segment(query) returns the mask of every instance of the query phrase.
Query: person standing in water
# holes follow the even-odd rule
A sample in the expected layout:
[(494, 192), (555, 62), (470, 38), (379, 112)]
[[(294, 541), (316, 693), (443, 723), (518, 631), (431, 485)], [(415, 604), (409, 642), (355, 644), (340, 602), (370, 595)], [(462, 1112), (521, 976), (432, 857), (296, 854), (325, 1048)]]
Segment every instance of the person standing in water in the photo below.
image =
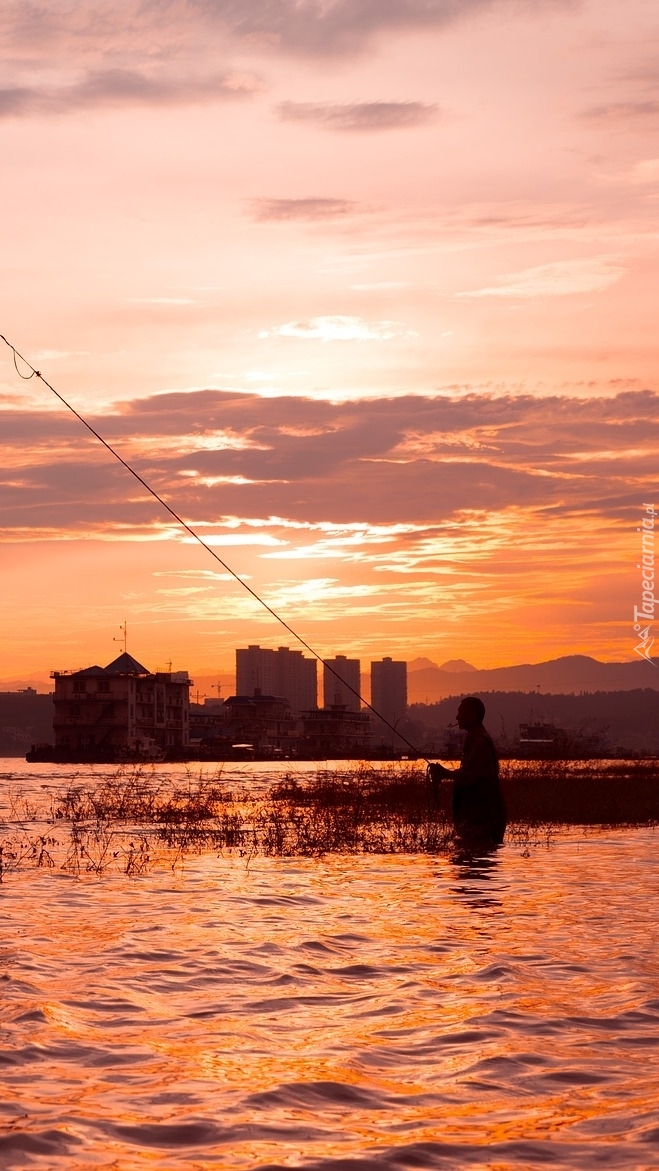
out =
[(505, 804), (499, 780), (499, 760), (493, 740), (483, 725), (485, 710), (482, 700), (472, 695), (462, 700), (458, 708), (457, 717), (458, 726), (467, 732), (459, 769), (451, 770), (438, 763), (428, 765), (434, 795), (438, 798), (440, 779), (449, 777), (453, 782), (452, 812), (456, 832), (464, 839), (497, 845), (503, 842), (507, 820)]

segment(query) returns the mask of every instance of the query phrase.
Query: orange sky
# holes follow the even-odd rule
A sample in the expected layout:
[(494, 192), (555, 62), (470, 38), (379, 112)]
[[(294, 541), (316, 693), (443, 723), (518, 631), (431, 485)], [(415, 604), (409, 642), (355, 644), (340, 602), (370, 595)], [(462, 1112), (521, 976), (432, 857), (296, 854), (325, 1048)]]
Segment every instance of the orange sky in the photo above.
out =
[[(656, 298), (659, 190), (659, 13), (654, 0), (533, 0), (310, 0), (174, 3), (36, 2), (3, 4), (0, 104), (3, 235), (0, 328), (322, 654), (464, 657), (481, 668), (578, 652), (610, 659), (634, 659), (633, 608), (639, 598), (637, 528), (644, 501), (657, 501), (658, 412)], [(34, 382), (19, 380), (6, 350), (0, 364), (3, 613), (0, 680), (110, 660), (118, 624), (128, 618), (131, 651), (151, 668), (169, 661), (195, 672), (231, 669), (235, 645), (291, 642), (201, 550), (192, 546)]]

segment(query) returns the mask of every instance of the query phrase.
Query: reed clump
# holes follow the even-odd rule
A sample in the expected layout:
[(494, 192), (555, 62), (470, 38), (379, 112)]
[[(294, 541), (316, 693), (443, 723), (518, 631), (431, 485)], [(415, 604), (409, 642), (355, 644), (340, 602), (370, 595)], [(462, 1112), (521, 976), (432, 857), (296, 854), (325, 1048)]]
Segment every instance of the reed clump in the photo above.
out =
[(204, 821), (215, 816), (218, 806), (232, 799), (231, 793), (222, 785), (220, 776), (210, 778), (202, 774), (197, 777), (188, 776), (186, 784), (173, 787), (162, 777), (138, 767), (127, 772), (123, 770), (94, 784), (73, 784), (53, 799), (52, 814), (54, 819), (75, 823), (91, 821), (176, 824)]
[(583, 761), (502, 761), (501, 779), (510, 822), (528, 824), (538, 821), (560, 826), (627, 826), (659, 824), (659, 760), (633, 760)]
[[(13, 807), (14, 817), (0, 841), (0, 874), (23, 867), (60, 868), (76, 875), (118, 869), (129, 875), (141, 875), (157, 860), (174, 866), (187, 854), (209, 851), (233, 853), (240, 857), (318, 857), (333, 853), (448, 853), (457, 846), (451, 819), (451, 785), (442, 785), (438, 802), (432, 798), (424, 765), (409, 763), (379, 767), (358, 763), (342, 770), (320, 769), (315, 774), (283, 776), (267, 786), (235, 781), (230, 789), (220, 771), (210, 776), (202, 773), (175, 784), (158, 770), (125, 769), (95, 782), (76, 782), (46, 798), (49, 803), (40, 809), (33, 799)], [(502, 784), (509, 814), (507, 840), (526, 846), (548, 842), (561, 826), (631, 826), (659, 824), (659, 768), (656, 761), (561, 762), (557, 761), (502, 762)]]
[(317, 855), (328, 853), (435, 853), (444, 851), (453, 840), (452, 828), (445, 808), (436, 806), (432, 801), (425, 771), (417, 767), (381, 769), (360, 765), (347, 771), (321, 771), (308, 781), (301, 783), (296, 777), (286, 777), (272, 789), (268, 800), (260, 806), (255, 824), (260, 852), (292, 856), (296, 854)]
[(114, 868), (132, 876), (145, 873), (156, 859), (164, 859), (174, 846), (176, 858), (206, 842), (211, 845), (216, 834), (228, 845), (235, 841), (236, 814), (231, 812), (232, 794), (221, 781), (221, 773), (213, 777), (188, 775), (185, 783), (172, 786), (168, 778), (141, 767), (118, 769), (114, 775), (90, 782), (74, 782), (65, 788), (38, 798), (9, 793), (10, 816), (0, 836), (0, 883), (6, 873), (23, 868), (60, 869), (76, 875), (84, 873), (100, 874)]

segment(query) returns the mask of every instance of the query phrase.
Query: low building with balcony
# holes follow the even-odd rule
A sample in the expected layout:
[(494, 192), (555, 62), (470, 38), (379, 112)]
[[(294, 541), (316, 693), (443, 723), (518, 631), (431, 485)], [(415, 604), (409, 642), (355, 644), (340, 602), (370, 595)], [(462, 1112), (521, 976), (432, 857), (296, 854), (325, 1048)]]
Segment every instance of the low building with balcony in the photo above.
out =
[(80, 760), (162, 759), (170, 749), (174, 755), (189, 744), (189, 691), (191, 683), (187, 672), (151, 672), (125, 652), (105, 667), (94, 666), (78, 671), (55, 671), (51, 677), (55, 680), (54, 707), (55, 752), (58, 759)]
[(294, 727), (289, 700), (283, 697), (261, 694), (257, 688), (253, 695), (231, 695), (225, 702), (222, 709), (222, 716), (224, 735), (229, 737), (234, 745), (249, 746), (259, 753), (285, 752), (289, 750)]
[(223, 713), (224, 701), (218, 698), (211, 698), (205, 697), (203, 703), (195, 702), (190, 702), (189, 719), (189, 737), (191, 746), (201, 743), (214, 742), (224, 737), (224, 720)]
[(301, 731), (301, 751), (311, 759), (344, 759), (370, 756), (371, 734), (371, 721), (368, 713), (349, 710), (346, 705), (337, 704), (321, 709), (304, 712), (300, 721)]

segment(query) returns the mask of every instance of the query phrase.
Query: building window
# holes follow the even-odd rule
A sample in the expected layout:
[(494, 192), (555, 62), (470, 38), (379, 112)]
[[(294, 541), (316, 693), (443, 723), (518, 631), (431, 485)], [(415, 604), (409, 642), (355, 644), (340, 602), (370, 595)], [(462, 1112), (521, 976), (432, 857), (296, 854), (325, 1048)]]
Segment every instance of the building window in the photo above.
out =
[(73, 684), (73, 689), (74, 693), (86, 693), (86, 679), (74, 679)]
[(98, 692), (106, 693), (110, 692), (110, 681), (106, 679), (99, 679), (98, 681), (97, 688)]

